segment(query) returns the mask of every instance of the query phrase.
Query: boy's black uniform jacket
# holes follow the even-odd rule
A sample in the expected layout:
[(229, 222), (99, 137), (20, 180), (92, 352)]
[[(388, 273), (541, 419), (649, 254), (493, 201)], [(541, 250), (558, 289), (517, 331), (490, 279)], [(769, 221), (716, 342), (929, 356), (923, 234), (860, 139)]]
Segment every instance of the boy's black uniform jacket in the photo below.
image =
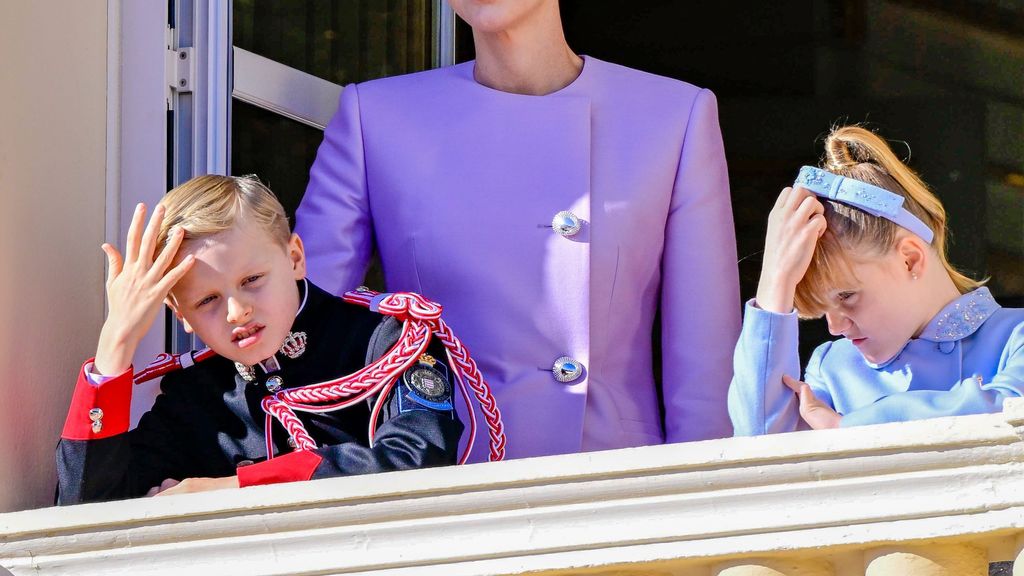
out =
[[(270, 393), (265, 385), (268, 376), (281, 376), (284, 388), (298, 387), (351, 374), (382, 355), (397, 339), (402, 325), (396, 320), (348, 303), (309, 284), (307, 299), (291, 330), (308, 334), (305, 352), (295, 360), (277, 353), (281, 368), (269, 375), (256, 366), (257, 381), (247, 383), (238, 373), (233, 362), (219, 355), (163, 377), (160, 397), (134, 430), (128, 431), (132, 371), (94, 387), (82, 370), (57, 452), (59, 505), (140, 496), (167, 478), (222, 477), (238, 474), (241, 486), (454, 464), (463, 427), (454, 410), (454, 379), (445, 363), (444, 347), (433, 339), (427, 351), (439, 362), (434, 368), (448, 379), (447, 397), (425, 402), (401, 377), (387, 400), (372, 448), (368, 444), (369, 405), (364, 403), (324, 414), (296, 413), (320, 448), (309, 452), (295, 452), (288, 446), (288, 436), (280, 423), (273, 419), (273, 437), (277, 458), (266, 460), (265, 417), (260, 401)], [(92, 427), (101, 409), (101, 430)]]

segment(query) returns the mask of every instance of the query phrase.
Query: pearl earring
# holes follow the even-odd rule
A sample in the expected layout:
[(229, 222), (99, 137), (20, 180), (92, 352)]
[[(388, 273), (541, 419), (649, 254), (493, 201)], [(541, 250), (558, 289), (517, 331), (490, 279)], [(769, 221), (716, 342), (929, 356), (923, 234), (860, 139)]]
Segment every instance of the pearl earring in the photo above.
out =
[(918, 275), (916, 273), (912, 273), (912, 278), (913, 280), (917, 280), (918, 279)]

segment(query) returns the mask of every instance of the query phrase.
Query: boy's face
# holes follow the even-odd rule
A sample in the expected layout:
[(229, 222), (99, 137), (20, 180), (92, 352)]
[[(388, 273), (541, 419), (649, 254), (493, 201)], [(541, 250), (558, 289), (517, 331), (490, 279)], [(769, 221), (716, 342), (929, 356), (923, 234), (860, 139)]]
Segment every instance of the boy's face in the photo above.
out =
[(195, 257), (195, 265), (172, 290), (167, 302), (184, 323), (186, 331), (198, 335), (206, 345), (221, 356), (248, 365), (256, 364), (277, 352), (290, 330), (299, 306), (299, 293), (295, 281), (306, 276), (303, 246), (298, 236), (293, 234), (287, 246), (283, 246), (259, 226), (239, 220), (231, 229), (206, 237), (188, 241), (182, 246), (175, 258), (175, 264), (190, 253)]

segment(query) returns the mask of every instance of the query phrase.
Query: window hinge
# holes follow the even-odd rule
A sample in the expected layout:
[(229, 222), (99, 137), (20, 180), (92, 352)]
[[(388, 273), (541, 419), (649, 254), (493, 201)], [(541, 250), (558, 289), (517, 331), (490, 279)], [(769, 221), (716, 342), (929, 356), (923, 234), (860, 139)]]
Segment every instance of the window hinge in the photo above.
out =
[(172, 93), (188, 93), (192, 92), (195, 72), (193, 53), (193, 48), (187, 46), (186, 48), (168, 49), (166, 53), (166, 69), (168, 85)]

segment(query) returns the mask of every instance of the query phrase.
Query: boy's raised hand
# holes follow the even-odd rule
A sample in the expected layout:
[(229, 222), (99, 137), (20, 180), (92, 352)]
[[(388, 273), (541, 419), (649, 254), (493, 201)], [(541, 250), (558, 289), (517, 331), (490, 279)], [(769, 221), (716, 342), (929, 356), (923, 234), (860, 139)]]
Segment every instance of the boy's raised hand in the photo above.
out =
[(756, 297), (757, 305), (764, 310), (781, 313), (790, 313), (793, 308), (795, 289), (807, 270), (817, 241), (825, 231), (824, 205), (813, 195), (802, 187), (791, 188), (787, 187), (781, 193), (769, 216), (762, 269)]
[(146, 206), (140, 203), (136, 208), (128, 231), (124, 258), (114, 246), (104, 243), (101, 247), (109, 259), (106, 287), (109, 311), (101, 332), (94, 364), (95, 371), (100, 375), (115, 376), (128, 369), (138, 344), (151, 326), (171, 288), (191, 269), (195, 258), (190, 254), (175, 266), (169, 267), (184, 238), (184, 231), (178, 228), (170, 236), (163, 250), (154, 259), (155, 245), (164, 214), (164, 208), (158, 205), (144, 230)]

